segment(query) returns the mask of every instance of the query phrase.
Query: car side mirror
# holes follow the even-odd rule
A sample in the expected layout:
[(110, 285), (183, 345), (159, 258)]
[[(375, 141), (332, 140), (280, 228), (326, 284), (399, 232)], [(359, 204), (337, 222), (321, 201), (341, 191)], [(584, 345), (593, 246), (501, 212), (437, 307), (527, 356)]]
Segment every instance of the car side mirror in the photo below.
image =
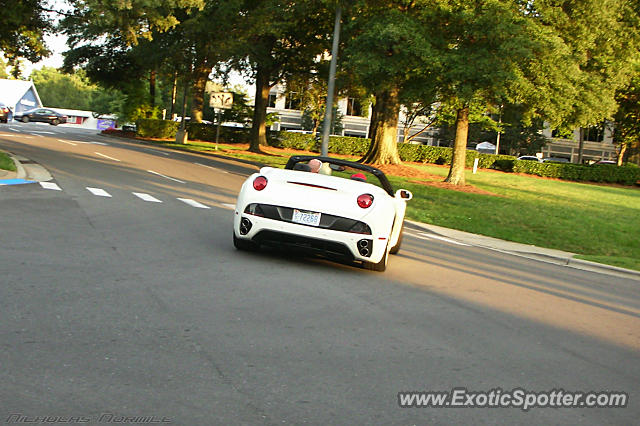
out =
[(405, 199), (403, 200), (407, 201), (411, 200), (413, 196), (411, 192), (407, 190), (403, 189), (400, 189), (395, 193), (395, 197), (398, 198)]

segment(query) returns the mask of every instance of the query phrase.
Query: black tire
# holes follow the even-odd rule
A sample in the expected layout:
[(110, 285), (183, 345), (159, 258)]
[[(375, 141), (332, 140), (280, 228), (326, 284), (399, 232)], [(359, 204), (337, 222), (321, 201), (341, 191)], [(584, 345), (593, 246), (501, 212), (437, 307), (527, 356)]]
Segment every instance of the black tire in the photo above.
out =
[(397, 243), (393, 246), (389, 252), (389, 253), (394, 255), (398, 253), (400, 249), (403, 237), (403, 234), (404, 228), (401, 228)]
[(49, 123), (52, 125), (56, 126), (60, 123), (58, 119), (54, 119)]
[(28, 123), (29, 121), (29, 117), (27, 116), (23, 116), (21, 120), (24, 123)]
[(260, 247), (254, 242), (249, 240), (245, 240), (237, 238), (235, 232), (233, 234), (233, 242), (234, 246), (237, 250), (250, 251), (255, 251)]
[(368, 262), (363, 262), (363, 267), (368, 270), (379, 272), (383, 272), (386, 270), (388, 259), (389, 252), (388, 248), (389, 247), (385, 248), (385, 253), (382, 259), (378, 263)]

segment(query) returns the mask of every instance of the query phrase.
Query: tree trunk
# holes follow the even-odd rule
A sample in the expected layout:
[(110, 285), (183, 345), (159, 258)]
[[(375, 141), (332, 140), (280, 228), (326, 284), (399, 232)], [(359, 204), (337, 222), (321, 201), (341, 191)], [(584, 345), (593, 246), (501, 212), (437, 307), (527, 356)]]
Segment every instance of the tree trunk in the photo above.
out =
[(266, 131), (266, 113), (270, 88), (269, 73), (262, 65), (258, 64), (257, 69), (254, 113), (250, 135), (250, 144), (249, 151), (254, 152), (261, 152), (260, 146), (262, 145), (267, 146)]
[(452, 162), (449, 173), (445, 181), (457, 185), (465, 185), (465, 173), (466, 149), (468, 140), (469, 120), (469, 106), (467, 105), (457, 110), (456, 127), (456, 132), (454, 145)]
[(371, 144), (368, 153), (359, 161), (364, 163), (375, 164), (401, 164), (397, 146), (398, 128), (400, 105), (397, 88), (376, 93), (376, 104), (374, 108), (370, 130), (371, 138)]
[(617, 164), (618, 166), (622, 166), (624, 161), (624, 157), (626, 153), (628, 147), (628, 143), (622, 142), (620, 146), (620, 150), (618, 154), (617, 160)]
[(150, 105), (153, 109), (155, 107), (156, 89), (156, 80), (157, 74), (155, 70), (151, 70), (150, 73)]
[(194, 80), (193, 84), (191, 114), (191, 122), (196, 123), (201, 123), (203, 115), (205, 91), (207, 81), (211, 72), (211, 68), (206, 60), (198, 64), (194, 71)]
[(177, 96), (178, 71), (175, 71), (174, 74), (171, 96), (171, 106), (170, 115), (171, 119), (173, 119), (173, 115), (175, 112), (175, 108)]

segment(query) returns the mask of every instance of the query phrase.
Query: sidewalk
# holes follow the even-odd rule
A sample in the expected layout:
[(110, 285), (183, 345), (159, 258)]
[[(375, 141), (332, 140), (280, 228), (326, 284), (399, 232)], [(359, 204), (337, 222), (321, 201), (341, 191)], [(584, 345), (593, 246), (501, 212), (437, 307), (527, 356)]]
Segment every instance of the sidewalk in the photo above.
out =
[(0, 170), (0, 185), (16, 184), (38, 182), (48, 181), (52, 179), (51, 174), (42, 166), (27, 158), (7, 153), (12, 159), (16, 167), (16, 171)]
[(574, 258), (575, 253), (562, 251), (502, 240), (495, 238), (442, 227), (434, 225), (405, 220), (406, 228), (436, 235), (473, 246), (479, 247), (549, 263), (594, 272), (616, 276), (628, 279), (640, 280), (640, 271), (632, 270)]

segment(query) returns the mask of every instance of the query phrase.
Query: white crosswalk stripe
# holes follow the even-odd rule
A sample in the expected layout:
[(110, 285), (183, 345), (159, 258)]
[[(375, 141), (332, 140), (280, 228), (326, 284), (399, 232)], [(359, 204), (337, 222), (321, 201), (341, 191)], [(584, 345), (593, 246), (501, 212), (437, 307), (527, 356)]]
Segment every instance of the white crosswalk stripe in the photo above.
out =
[(176, 198), (179, 200), (191, 206), (198, 208), (206, 209), (210, 209), (210, 207), (208, 206), (191, 199), (180, 198)]
[(56, 183), (50, 182), (39, 182), (40, 185), (45, 189), (61, 191), (62, 190)]
[(133, 192), (134, 195), (139, 198), (145, 201), (158, 203), (162, 203), (162, 201), (156, 198), (149, 194)]
[(86, 187), (86, 189), (90, 191), (93, 194), (97, 196), (106, 197), (112, 197), (109, 193), (104, 190), (100, 188)]
[[(211, 207), (192, 199), (176, 197), (178, 200), (192, 207), (203, 209), (211, 209)], [(144, 201), (156, 203), (162, 203), (164, 202), (148, 193), (131, 192), (132, 194)], [(111, 198), (114, 197), (104, 189), (92, 187), (85, 187), (89, 192), (96, 196)], [(39, 182), (40, 186), (44, 189), (62, 191), (62, 188), (55, 183), (51, 182)], [(213, 203), (217, 206), (221, 206), (225, 208), (234, 209), (236, 205), (221, 203)]]

